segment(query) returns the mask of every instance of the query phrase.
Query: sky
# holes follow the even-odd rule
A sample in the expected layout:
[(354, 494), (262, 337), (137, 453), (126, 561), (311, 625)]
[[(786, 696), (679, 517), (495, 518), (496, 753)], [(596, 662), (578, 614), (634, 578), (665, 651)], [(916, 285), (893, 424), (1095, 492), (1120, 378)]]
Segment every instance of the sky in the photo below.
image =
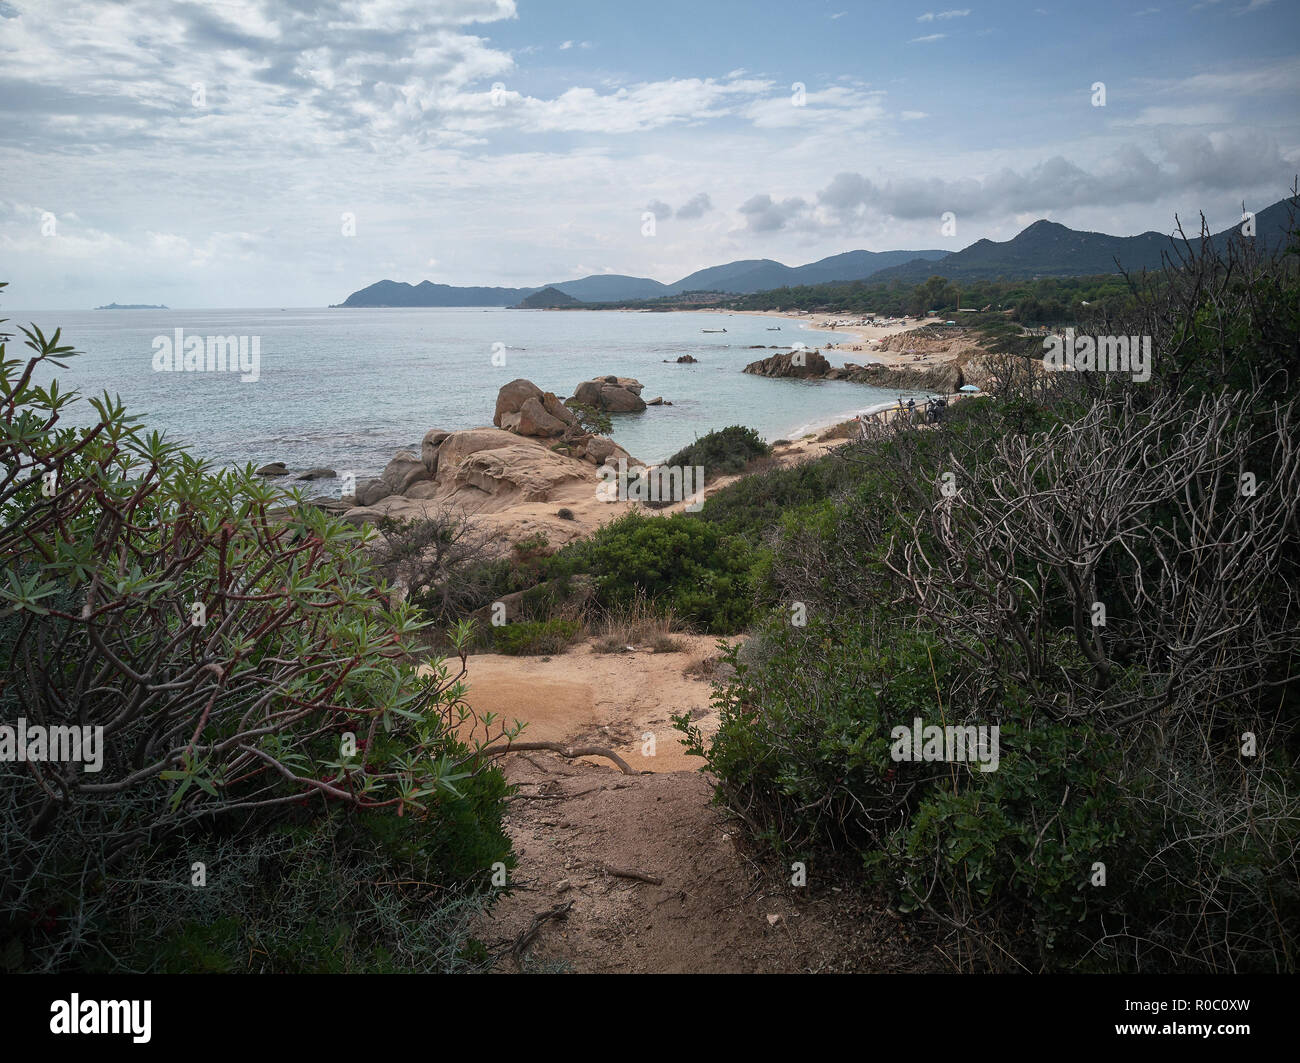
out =
[(1286, 195), (1300, 167), (1300, 0), (1005, 2), (950, 8), (910, 2), (627, 0), (0, 0), (0, 271), (6, 308), (83, 309), (111, 301), (189, 307), (326, 306), (377, 280), (527, 287), (608, 272), (674, 281), (697, 269), (741, 258), (772, 258), (794, 266), (848, 250), (959, 249), (981, 238), (1005, 240), (1039, 218), (1118, 235), (1171, 230), (1176, 216), (1220, 230)]

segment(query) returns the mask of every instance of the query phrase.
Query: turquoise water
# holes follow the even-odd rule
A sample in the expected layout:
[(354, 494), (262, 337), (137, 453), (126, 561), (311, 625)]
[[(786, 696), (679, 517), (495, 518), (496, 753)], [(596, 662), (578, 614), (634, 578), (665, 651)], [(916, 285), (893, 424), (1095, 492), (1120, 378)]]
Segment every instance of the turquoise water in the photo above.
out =
[[(770, 317), (708, 313), (561, 312), (431, 308), (427, 309), (5, 312), (7, 331), (33, 320), (48, 332), (61, 325), (65, 341), (84, 352), (59, 373), (61, 385), (87, 393), (114, 392), (152, 428), (163, 429), (218, 465), (283, 461), (292, 469), (323, 465), (363, 477), (377, 473), (397, 449), (415, 448), (428, 428), (458, 429), (491, 424), (498, 388), (518, 376), (565, 397), (584, 379), (607, 374), (634, 377), (645, 384), (644, 399), (660, 396), (674, 405), (614, 417), (613, 437), (639, 460), (658, 462), (705, 432), (735, 424), (753, 427), (769, 440), (790, 438), (897, 398), (894, 393), (845, 382), (773, 380), (741, 374), (744, 364), (774, 352), (748, 349), (753, 345), (820, 344), (836, 337)], [(154, 337), (172, 337), (178, 327), (186, 334), (259, 337), (260, 378), (241, 383), (238, 373), (154, 371)], [(684, 353), (700, 359), (694, 366), (674, 363)], [(9, 357), (21, 352), (19, 343), (10, 340)], [(323, 481), (317, 487), (337, 490), (337, 481)], [(725, 328), (725, 335), (700, 331)]]

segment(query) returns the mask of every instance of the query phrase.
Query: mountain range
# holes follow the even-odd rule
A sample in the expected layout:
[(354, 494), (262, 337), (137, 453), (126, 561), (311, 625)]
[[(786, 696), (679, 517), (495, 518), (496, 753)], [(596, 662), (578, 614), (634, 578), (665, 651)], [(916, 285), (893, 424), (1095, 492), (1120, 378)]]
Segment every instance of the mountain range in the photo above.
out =
[[(956, 253), (939, 250), (869, 252), (857, 249), (793, 268), (771, 259), (741, 260), (699, 270), (669, 285), (651, 279), (607, 274), (527, 288), (459, 287), (425, 281), (415, 285), (385, 279), (349, 295), (341, 307), (400, 307), (513, 306), (550, 287), (583, 303), (647, 300), (694, 291), (716, 291), (742, 295), (783, 287), (863, 280), (919, 283), (936, 274), (952, 280), (1084, 276), (1115, 272), (1117, 262), (1129, 271), (1158, 268), (1173, 246), (1170, 236), (1153, 231), (1126, 237), (1075, 230), (1056, 222), (1038, 220), (1008, 241), (979, 240)], [(1290, 196), (1255, 214), (1256, 238), (1269, 249), (1279, 246), (1286, 236), (1300, 201)], [(1242, 228), (1239, 223), (1209, 237), (1220, 248)]]
[(917, 251), (850, 251), (794, 268), (770, 259), (742, 260), (699, 270), (670, 285), (650, 279), (607, 274), (527, 288), (458, 287), (424, 281), (416, 285), (386, 279), (350, 294), (340, 307), (405, 307), (510, 306), (550, 286), (584, 303), (651, 299), (702, 290), (746, 294), (784, 286), (821, 283), (833, 280), (860, 280), (883, 269), (917, 260), (936, 261), (947, 255), (946, 251), (936, 249)]
[[(950, 280), (976, 279), (983, 280), (1097, 275), (1115, 272), (1118, 264), (1128, 271), (1161, 268), (1162, 256), (1171, 254), (1174, 246), (1169, 235), (1151, 231), (1127, 237), (1075, 230), (1046, 219), (1034, 222), (1009, 241), (999, 242), (982, 239), (960, 251), (951, 253), (938, 262), (919, 260), (885, 269), (873, 274), (873, 282), (919, 283), (936, 274)], [(1276, 248), (1285, 238), (1298, 202), (1288, 197), (1255, 214), (1256, 239), (1269, 249)], [(1242, 229), (1239, 223), (1209, 237), (1213, 245), (1221, 248)], [(1188, 237), (1199, 233), (1199, 219), (1183, 219)], [(1194, 220), (1198, 228), (1187, 231)], [(1199, 244), (1198, 236), (1190, 242), (1195, 246)]]

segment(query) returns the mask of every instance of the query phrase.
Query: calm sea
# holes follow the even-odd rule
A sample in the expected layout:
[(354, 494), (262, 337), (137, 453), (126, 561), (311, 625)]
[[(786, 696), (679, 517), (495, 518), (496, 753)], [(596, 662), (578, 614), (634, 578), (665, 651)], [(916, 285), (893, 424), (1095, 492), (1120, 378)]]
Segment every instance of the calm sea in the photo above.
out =
[[(660, 461), (707, 431), (737, 424), (753, 427), (769, 440), (793, 437), (896, 399), (898, 394), (846, 382), (774, 380), (741, 374), (744, 364), (773, 352), (749, 349), (754, 345), (824, 344), (835, 337), (775, 318), (721, 313), (564, 312), (429, 308), (425, 309), (344, 309), (4, 312), (7, 332), (33, 320), (48, 332), (62, 326), (64, 340), (83, 352), (58, 373), (61, 385), (89, 394), (114, 393), (151, 428), (163, 430), (219, 465), (284, 461), (291, 469), (322, 465), (363, 477), (377, 473), (399, 448), (416, 449), (428, 428), (459, 429), (491, 424), (499, 386), (520, 376), (564, 397), (589, 377), (611, 374), (634, 377), (645, 385), (643, 398), (661, 397), (674, 404), (614, 418), (613, 437), (639, 460)], [(155, 336), (173, 337), (178, 327), (187, 335), (260, 337), (260, 376), (256, 382), (241, 382), (238, 373), (158, 372), (152, 368)], [(674, 360), (687, 353), (700, 361), (680, 366)], [(11, 340), (9, 356), (22, 354), (19, 340)], [(337, 492), (337, 480), (314, 486)]]

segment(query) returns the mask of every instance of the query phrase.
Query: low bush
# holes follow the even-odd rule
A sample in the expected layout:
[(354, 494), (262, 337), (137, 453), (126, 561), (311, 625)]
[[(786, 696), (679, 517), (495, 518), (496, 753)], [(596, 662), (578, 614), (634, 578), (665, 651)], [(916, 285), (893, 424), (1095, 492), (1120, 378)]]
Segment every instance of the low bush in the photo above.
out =
[(677, 452), (663, 464), (672, 467), (699, 466), (703, 468), (706, 483), (719, 476), (740, 473), (753, 459), (769, 456), (772, 450), (753, 429), (740, 426), (731, 426), (707, 434)]
[(560, 653), (571, 644), (581, 629), (581, 624), (577, 621), (560, 619), (551, 619), (501, 624), (493, 628), (494, 646), (498, 652), (509, 655), (546, 655)]
[(593, 537), (565, 548), (553, 557), (552, 574), (583, 572), (591, 574), (600, 603), (607, 607), (625, 606), (641, 596), (661, 608), (670, 608), (676, 616), (716, 634), (739, 632), (751, 619), (753, 603), (750, 550), (740, 540), (723, 535), (716, 527), (684, 513), (661, 519), (632, 513), (603, 526)]
[[(96, 767), (62, 756), (34, 762), (0, 761), (0, 958), (11, 969), (38, 971), (183, 968), (184, 954), (163, 955), (187, 933), (168, 911), (184, 893), (190, 910), (222, 911), (227, 959), (266, 897), (275, 909), (277, 946), (269, 968), (328, 964), (335, 923), (365, 933), (408, 903), (402, 894), (378, 888), (335, 897), (343, 906), (324, 914), (307, 901), (316, 887), (294, 880), (294, 857), (248, 870), (253, 853), (298, 850), (285, 838), (310, 836), (317, 858), (346, 835), (357, 838), (357, 867), (391, 866), (394, 883), (415, 867), (432, 894), (425, 940), (376, 937), (393, 953), (356, 952), (356, 969), (420, 966), (461, 949), (464, 939), (438, 938), (443, 898), (489, 899), (491, 864), (514, 862), (501, 821), (506, 786), (499, 770), (481, 755), (482, 744), (515, 733), (473, 713), (461, 698), (464, 660), (425, 659), (418, 646), (425, 624), (410, 605), (395, 605), (367, 550), (372, 533), (350, 527), (245, 470), (217, 471), (136, 422), (110, 397), (88, 400), (96, 415), (84, 429), (62, 423), (78, 394), (36, 382), (76, 353), (36, 328), (22, 330), (31, 356), (11, 360), (0, 342), (0, 565), (0, 724), (87, 734), (80, 747)], [(246, 870), (231, 875), (209, 862), (207, 880), (232, 900), (217, 906), (191, 876), (215, 851), (241, 855)], [(471, 634), (463, 625), (451, 635), (462, 648)]]

